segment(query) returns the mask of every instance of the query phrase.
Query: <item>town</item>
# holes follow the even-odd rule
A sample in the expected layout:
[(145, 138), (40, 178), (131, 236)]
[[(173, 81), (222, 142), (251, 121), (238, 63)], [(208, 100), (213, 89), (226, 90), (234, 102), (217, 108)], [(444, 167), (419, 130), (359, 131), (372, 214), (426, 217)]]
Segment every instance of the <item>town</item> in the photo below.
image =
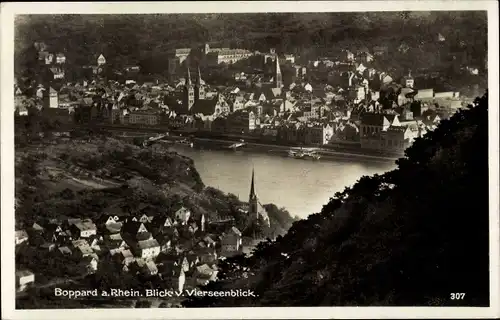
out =
[[(237, 141), (246, 140), (295, 147), (314, 147), (368, 154), (402, 155), (415, 139), (434, 129), (442, 119), (446, 119), (470, 102), (480, 89), (477, 85), (465, 93), (439, 82), (443, 75), (433, 70), (385, 70), (380, 62), (388, 59), (392, 53), (387, 46), (347, 48), (332, 51), (329, 55), (310, 60), (293, 53), (277, 52), (273, 47), (266, 52), (253, 51), (241, 48), (216, 48), (207, 43), (189, 48), (177, 48), (165, 55), (168, 62), (168, 75), (164, 77), (145, 76), (137, 64), (120, 69), (114, 67), (113, 58), (97, 52), (92, 64), (79, 66), (68, 63), (66, 53), (53, 51), (44, 41), (33, 43), (32, 51), (36, 74), (30, 79), (15, 79), (15, 125), (21, 127), (34, 115), (39, 115), (54, 133), (71, 132), (76, 128), (131, 129), (138, 131), (150, 129), (186, 136), (221, 137)], [(36, 221), (31, 225), (16, 232), (16, 246), (21, 253), (27, 244), (46, 254), (70, 257), (81, 269), (80, 276), (96, 273), (103, 260), (117, 265), (120, 272), (160, 281), (160, 288), (180, 291), (216, 280), (219, 261), (239, 253), (251, 253), (262, 237), (244, 237), (231, 219), (210, 221), (203, 215), (194, 217), (189, 208), (182, 206), (164, 214), (150, 214), (146, 206), (125, 217), (106, 213), (97, 221), (83, 217), (63, 220)], [(267, 214), (256, 196), (254, 177), (252, 173), (248, 205), (239, 209), (254, 220), (269, 224)], [(464, 65), (462, 51), (458, 50), (453, 58), (456, 73), (473, 80), (487, 67)], [(16, 273), (17, 288), (21, 294), (31, 287), (36, 287), (35, 270), (19, 269)], [(67, 74), (73, 73), (76, 68), (82, 79), (68, 81)], [(395, 49), (401, 55), (411, 49), (403, 43)], [(444, 35), (438, 34), (435, 41), (439, 43), (447, 41)], [(17, 137), (26, 138), (29, 134), (16, 132)]]
[[(462, 93), (448, 84), (440, 73), (432, 70), (383, 70), (377, 61), (387, 59), (390, 54), (387, 47), (379, 46), (370, 49), (365, 47), (338, 50), (329, 56), (306, 61), (293, 54), (278, 53), (271, 47), (268, 52), (253, 52), (245, 49), (213, 48), (207, 43), (200, 47), (175, 49), (168, 55), (168, 76), (155, 80), (153, 76), (143, 82), (139, 66), (128, 66), (121, 70), (112, 68), (112, 58), (97, 53), (93, 65), (69, 66), (64, 53), (52, 52), (44, 42), (36, 42), (34, 46), (41, 74), (26, 86), (26, 81), (16, 81), (15, 96), (17, 123), (21, 123), (30, 111), (38, 110), (55, 128), (92, 125), (105, 127), (156, 128), (208, 137), (213, 136), (295, 146), (308, 146), (344, 149), (365, 153), (376, 153), (401, 155), (414, 139), (423, 135), (479, 94), (479, 86), (474, 83), (483, 67), (460, 64), (465, 60), (466, 52), (453, 52), (453, 65), (460, 77), (470, 78), (473, 85), (468, 92)], [(66, 82), (65, 75), (71, 68), (78, 68), (85, 77), (76, 82)], [(396, 50), (401, 54), (410, 49), (403, 43)], [(444, 43), (445, 37), (439, 33), (435, 41)]]

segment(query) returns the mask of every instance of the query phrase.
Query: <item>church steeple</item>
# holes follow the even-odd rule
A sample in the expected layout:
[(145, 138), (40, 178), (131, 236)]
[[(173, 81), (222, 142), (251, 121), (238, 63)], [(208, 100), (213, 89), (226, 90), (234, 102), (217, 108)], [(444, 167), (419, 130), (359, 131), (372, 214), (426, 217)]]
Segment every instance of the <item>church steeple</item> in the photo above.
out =
[(279, 58), (277, 54), (275, 59), (276, 63), (275, 76), (275, 87), (278, 88), (282, 88), (282, 74), (280, 69)]
[(183, 98), (184, 106), (189, 111), (195, 102), (195, 91), (191, 81), (189, 66), (187, 68), (187, 74), (184, 89), (184, 94)]
[(255, 192), (255, 187), (254, 168), (252, 171), (252, 175), (250, 191), (249, 198), (249, 214), (251, 215), (258, 216), (258, 200), (257, 196)]
[(201, 76), (201, 72), (199, 66), (198, 69), (198, 75), (196, 83), (197, 85), (201, 85), (202, 81)]
[(250, 197), (249, 195), (250, 199), (251, 199), (257, 196), (255, 194), (254, 177), (254, 168), (252, 171), (251, 185), (250, 192)]
[(205, 90), (204, 82), (201, 77), (201, 72), (199, 66), (198, 69), (198, 75), (196, 80), (195, 89), (195, 93), (194, 95), (195, 101), (201, 100), (205, 100), (206, 95)]

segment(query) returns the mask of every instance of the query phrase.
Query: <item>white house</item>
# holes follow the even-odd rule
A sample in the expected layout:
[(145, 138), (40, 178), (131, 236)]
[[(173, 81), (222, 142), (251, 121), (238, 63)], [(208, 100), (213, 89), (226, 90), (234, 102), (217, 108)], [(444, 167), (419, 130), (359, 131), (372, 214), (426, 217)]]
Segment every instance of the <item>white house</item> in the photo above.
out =
[(15, 233), (15, 244), (18, 245), (27, 241), (28, 241), (28, 235), (26, 231), (24, 230), (16, 230)]
[(150, 259), (154, 258), (158, 256), (161, 250), (161, 247), (156, 239), (147, 239), (149, 240), (138, 241), (137, 244), (137, 252), (140, 257), (146, 259)]
[(97, 62), (98, 66), (102, 66), (102, 65), (106, 64), (106, 60), (104, 56), (102, 55), (104, 54), (100, 54), (97, 60)]
[(16, 271), (16, 283), (19, 291), (21, 291), (25, 290), (28, 285), (33, 284), (34, 284), (35, 280), (35, 276), (34, 273), (28, 270), (18, 270), (20, 271)]

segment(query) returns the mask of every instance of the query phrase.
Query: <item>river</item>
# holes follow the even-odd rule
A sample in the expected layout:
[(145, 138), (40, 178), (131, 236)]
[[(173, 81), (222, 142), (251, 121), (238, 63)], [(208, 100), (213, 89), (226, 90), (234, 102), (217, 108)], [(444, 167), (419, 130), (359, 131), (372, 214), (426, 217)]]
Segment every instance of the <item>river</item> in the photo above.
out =
[(225, 192), (237, 195), (242, 201), (248, 201), (252, 169), (255, 169), (255, 185), (257, 196), (262, 204), (273, 203), (280, 207), (285, 207), (291, 214), (305, 219), (309, 214), (319, 212), (324, 204), (328, 202), (335, 192), (343, 191), (346, 186), (351, 186), (362, 176), (385, 172), (395, 168), (394, 162), (381, 162), (356, 159), (333, 159), (316, 161), (295, 159), (273, 154), (257, 153), (242, 151), (202, 150), (177, 145), (170, 148), (192, 159), (205, 185), (217, 188)]

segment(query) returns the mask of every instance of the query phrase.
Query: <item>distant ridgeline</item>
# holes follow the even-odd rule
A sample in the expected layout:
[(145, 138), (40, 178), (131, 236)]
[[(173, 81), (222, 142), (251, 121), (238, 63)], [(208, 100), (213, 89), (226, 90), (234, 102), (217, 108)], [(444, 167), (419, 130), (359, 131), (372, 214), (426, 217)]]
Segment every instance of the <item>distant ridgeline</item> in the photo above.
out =
[[(220, 46), (267, 52), (271, 46), (282, 52), (292, 52), (308, 55), (328, 54), (328, 50), (337, 47), (365, 46), (372, 47), (381, 45), (396, 49), (403, 43), (423, 55), (419, 45), (435, 42), (436, 33), (446, 34), (446, 45), (434, 48), (443, 54), (459, 43), (464, 43), (471, 59), (486, 55), (486, 13), (478, 12), (403, 12), (325, 13), (248, 14), (150, 15), (138, 15), (134, 17), (115, 15), (55, 15), (19, 16), (16, 21), (15, 62), (17, 76), (26, 68), (30, 53), (26, 51), (37, 41), (45, 41), (54, 51), (65, 55), (66, 65), (84, 66), (94, 62), (101, 52), (116, 67), (121, 68), (139, 63), (142, 72), (158, 74), (168, 70), (167, 52), (176, 48), (192, 48), (209, 41)], [(414, 53), (408, 60), (408, 67), (417, 68), (416, 63), (421, 63), (422, 67), (435, 68)]]
[[(279, 306), (487, 306), (489, 302), (488, 123), (488, 98), (487, 93), (466, 110), (461, 110), (448, 120), (442, 121), (437, 129), (418, 139), (397, 162), (398, 168), (386, 174), (362, 177), (354, 186), (336, 194), (320, 213), (311, 215), (307, 219), (295, 222), (285, 235), (274, 242), (261, 243), (251, 257), (236, 256), (225, 261), (219, 268), (219, 281), (207, 284), (203, 289), (217, 291), (233, 289), (254, 290), (255, 297), (241, 298), (193, 297), (183, 302), (186, 307)], [(461, 301), (450, 299), (450, 293), (457, 291), (457, 284), (468, 298)]]

